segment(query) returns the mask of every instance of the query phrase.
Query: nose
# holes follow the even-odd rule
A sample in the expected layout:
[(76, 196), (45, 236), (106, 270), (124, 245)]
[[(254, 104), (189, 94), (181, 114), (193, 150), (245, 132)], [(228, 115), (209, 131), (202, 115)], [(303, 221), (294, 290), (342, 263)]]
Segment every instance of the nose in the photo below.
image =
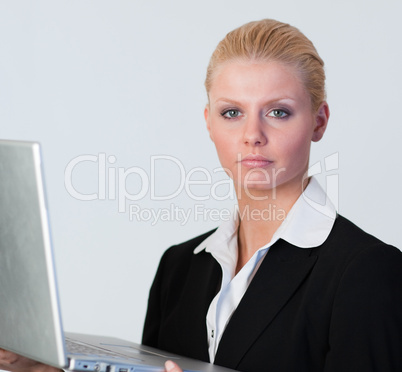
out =
[(244, 143), (251, 146), (263, 146), (267, 144), (268, 140), (266, 133), (264, 131), (264, 124), (260, 118), (258, 116), (254, 117), (249, 117), (246, 122), (244, 128), (243, 139)]

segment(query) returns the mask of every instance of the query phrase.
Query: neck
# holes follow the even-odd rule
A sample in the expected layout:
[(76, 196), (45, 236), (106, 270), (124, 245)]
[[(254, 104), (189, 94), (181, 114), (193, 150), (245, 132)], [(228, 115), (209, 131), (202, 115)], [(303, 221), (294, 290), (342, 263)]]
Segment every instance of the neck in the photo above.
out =
[(238, 233), (238, 260), (236, 273), (244, 266), (257, 250), (269, 242), (306, 186), (308, 182), (307, 179), (301, 188), (301, 182), (296, 182), (292, 184), (282, 185), (274, 189), (266, 190), (237, 190), (240, 222)]

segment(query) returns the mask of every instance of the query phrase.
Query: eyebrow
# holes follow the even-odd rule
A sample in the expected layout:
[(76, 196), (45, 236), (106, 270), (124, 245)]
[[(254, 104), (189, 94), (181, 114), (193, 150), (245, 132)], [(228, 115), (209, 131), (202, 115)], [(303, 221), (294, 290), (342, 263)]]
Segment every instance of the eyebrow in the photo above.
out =
[[(290, 101), (294, 102), (298, 101), (294, 99), (289, 97), (283, 97), (281, 98), (277, 98), (268, 100), (264, 102), (264, 105), (270, 105), (282, 103), (284, 101)], [(239, 101), (232, 99), (222, 97), (217, 99), (212, 103), (222, 103), (233, 104), (239, 106), (243, 106), (243, 104)]]

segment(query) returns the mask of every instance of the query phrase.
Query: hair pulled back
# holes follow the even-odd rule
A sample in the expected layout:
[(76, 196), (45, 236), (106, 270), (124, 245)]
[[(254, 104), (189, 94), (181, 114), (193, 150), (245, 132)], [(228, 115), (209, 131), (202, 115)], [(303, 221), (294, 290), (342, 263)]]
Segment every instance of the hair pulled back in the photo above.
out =
[(221, 65), (230, 61), (238, 61), (249, 60), (259, 62), (278, 62), (292, 67), (296, 69), (311, 99), (312, 108), (315, 112), (326, 98), (324, 63), (318, 54), (312, 42), (302, 33), (297, 28), (285, 23), (270, 19), (264, 19), (248, 23), (228, 33), (224, 39), (219, 43), (211, 57), (207, 70), (205, 85), (208, 94), (209, 93), (215, 74)]

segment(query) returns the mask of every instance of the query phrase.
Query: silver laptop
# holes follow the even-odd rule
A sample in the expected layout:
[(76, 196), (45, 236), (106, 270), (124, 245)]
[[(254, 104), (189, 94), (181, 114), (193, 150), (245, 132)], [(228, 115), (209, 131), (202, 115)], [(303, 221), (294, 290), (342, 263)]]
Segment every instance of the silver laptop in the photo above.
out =
[(78, 371), (111, 372), (139, 372), (164, 371), (163, 365), (168, 358), (176, 361), (184, 370), (197, 371), (223, 372), (231, 370), (206, 363), (179, 356), (159, 350), (119, 339), (89, 335), (64, 333), (62, 325), (49, 224), (49, 220), (45, 197), (40, 144), (32, 142), (0, 140), (0, 347), (53, 366)]

